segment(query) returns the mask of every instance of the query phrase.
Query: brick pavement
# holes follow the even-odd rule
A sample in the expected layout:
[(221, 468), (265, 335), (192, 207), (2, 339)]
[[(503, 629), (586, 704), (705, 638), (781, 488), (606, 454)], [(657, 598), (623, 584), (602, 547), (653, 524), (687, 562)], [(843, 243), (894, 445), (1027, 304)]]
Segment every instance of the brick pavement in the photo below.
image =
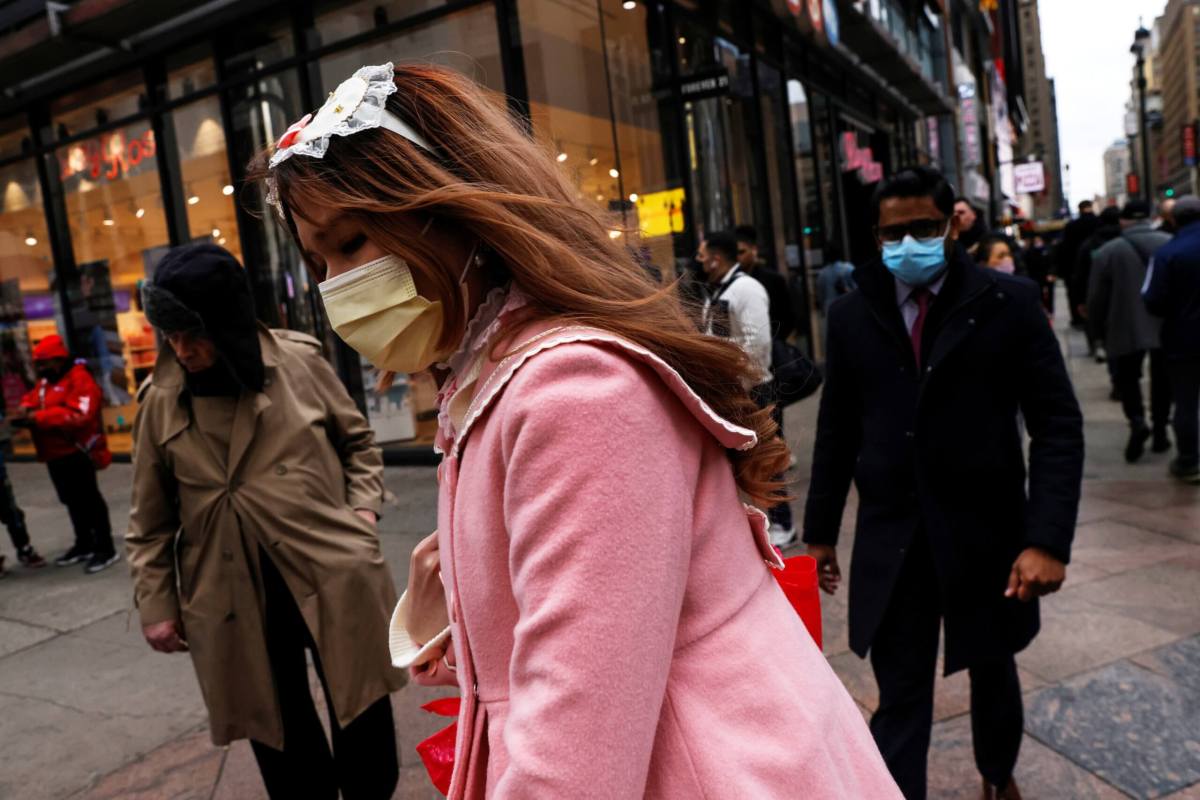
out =
[[(1124, 427), (1118, 406), (1107, 399), (1105, 370), (1082, 356), (1082, 339), (1074, 333), (1063, 336), (1074, 380), (1086, 413), (1088, 450), (1085, 488), (1074, 558), (1064, 590), (1044, 604), (1042, 635), (1019, 659), (1027, 709), (1026, 738), (1017, 775), (1028, 798), (1200, 798), (1200, 488), (1176, 486), (1166, 478), (1166, 456), (1151, 456), (1132, 468), (1121, 461)], [(76, 568), (15, 572), (0, 582), (0, 799), (80, 798), (256, 800), (265, 796), (245, 742), (220, 750), (208, 743), (203, 706), (188, 660), (149, 652), (129, 614), (129, 578), (124, 565), (89, 578)], [(939, 680), (930, 766), (931, 798), (975, 798), (979, 793), (970, 750), (967, 679), (962, 674)], [(380, 527), (384, 550), (400, 584), (410, 548), (435, 524), (433, 471), (425, 468), (388, 469), (387, 484), (397, 497)], [(69, 545), (68, 522), (40, 465), (17, 464), (10, 469), (37, 544), (50, 556)], [(443, 724), (416, 709), (426, 699), (446, 692), (408, 688), (394, 697), (403, 777), (396, 798), (436, 798), (415, 756), (413, 744)], [(866, 715), (876, 701), (869, 667), (847, 650), (844, 594), (825, 604), (826, 653)], [(802, 461), (795, 477), (802, 491), (812, 434), (814, 402), (789, 412), (788, 428)], [(128, 514), (128, 466), (115, 465), (102, 476), (118, 530)]]

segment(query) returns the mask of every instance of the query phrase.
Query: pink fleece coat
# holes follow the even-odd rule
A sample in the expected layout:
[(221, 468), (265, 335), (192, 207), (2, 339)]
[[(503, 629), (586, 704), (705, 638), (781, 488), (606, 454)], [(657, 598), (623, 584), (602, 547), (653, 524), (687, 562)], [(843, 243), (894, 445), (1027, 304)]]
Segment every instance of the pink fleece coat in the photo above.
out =
[(741, 504), (726, 449), (752, 447), (755, 434), (721, 419), (661, 359), (634, 345), (597, 329), (566, 327), (521, 336), (529, 345), (499, 363), (486, 363), (461, 430), (440, 468), (439, 540), (463, 700), (450, 798), (797, 798), (833, 800), (901, 798), (858, 710), (769, 573), (770, 548), (762, 515)]

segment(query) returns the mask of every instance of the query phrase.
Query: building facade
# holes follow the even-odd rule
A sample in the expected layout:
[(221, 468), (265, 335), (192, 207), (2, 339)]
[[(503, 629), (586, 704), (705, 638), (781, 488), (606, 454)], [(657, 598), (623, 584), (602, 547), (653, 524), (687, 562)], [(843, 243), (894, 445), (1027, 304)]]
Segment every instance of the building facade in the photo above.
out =
[(1105, 183), (1105, 204), (1122, 207), (1129, 198), (1127, 191), (1127, 177), (1132, 169), (1129, 144), (1124, 140), (1118, 140), (1106, 149), (1103, 156)]
[(1040, 162), (1043, 166), (1045, 190), (1029, 196), (1030, 211), (1035, 219), (1044, 220), (1062, 215), (1064, 206), (1056, 104), (1053, 81), (1047, 78), (1042, 42), (1038, 0), (1021, 0), (1021, 55), (1024, 66), (1024, 98), (1029, 119), (1029, 129), (1021, 139), (1018, 154), (1018, 160)]
[(1200, 114), (1200, 0), (1170, 0), (1155, 29), (1158, 38), (1154, 72), (1161, 98), (1160, 127), (1161, 133), (1152, 170), (1157, 173), (1154, 187), (1160, 197), (1169, 192), (1173, 194), (1197, 193), (1196, 158), (1187, 158), (1184, 145), (1185, 129), (1191, 126), (1193, 133)]
[(705, 232), (753, 224), (768, 264), (789, 276), (803, 324), (798, 344), (820, 357), (819, 324), (811, 319), (813, 278), (830, 253), (841, 252), (860, 262), (874, 255), (868, 199), (878, 179), (901, 164), (924, 160), (958, 174), (957, 96), (949, 72), (947, 9), (941, 0), (923, 2), (758, 0), (306, 0), (286, 3), (263, 0), (77, 0), (71, 4), (0, 3), (0, 377), (10, 409), (31, 377), (30, 348), (49, 332), (62, 332), (77, 357), (87, 358), (105, 391), (105, 423), (116, 450), (128, 451), (137, 387), (153, 366), (160, 345), (140, 310), (139, 289), (168, 247), (191, 241), (216, 241), (245, 262), (263, 322), (316, 335), (393, 458), (428, 457), (436, 420), (433, 384), (419, 377), (399, 383), (382, 396), (374, 391), (374, 372), (330, 333), (316, 289), (293, 244), (245, 178), (248, 163), (362, 63), (435, 61), (463, 71), (496, 93), (558, 160), (582, 196), (592, 199), (637, 236), (629, 246), (668, 276), (687, 266)]

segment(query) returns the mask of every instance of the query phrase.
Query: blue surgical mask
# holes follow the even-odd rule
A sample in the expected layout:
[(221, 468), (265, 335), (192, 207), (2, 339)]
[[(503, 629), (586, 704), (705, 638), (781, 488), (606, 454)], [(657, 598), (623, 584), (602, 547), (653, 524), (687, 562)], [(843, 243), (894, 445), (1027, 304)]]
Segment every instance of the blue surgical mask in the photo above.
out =
[(922, 287), (932, 283), (943, 270), (946, 264), (944, 237), (917, 240), (910, 235), (905, 235), (904, 240), (897, 242), (884, 242), (882, 250), (882, 259), (888, 270), (898, 279), (909, 286)]

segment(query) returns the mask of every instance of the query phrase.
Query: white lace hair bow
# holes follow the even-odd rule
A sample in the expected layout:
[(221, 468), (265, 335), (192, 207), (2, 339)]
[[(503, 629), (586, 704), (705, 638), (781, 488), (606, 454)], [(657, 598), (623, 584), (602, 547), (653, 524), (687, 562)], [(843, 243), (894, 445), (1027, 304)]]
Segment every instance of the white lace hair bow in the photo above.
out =
[[(382, 65), (362, 67), (336, 88), (316, 114), (308, 114), (288, 128), (279, 140), (269, 162), (270, 169), (296, 154), (323, 159), (332, 136), (345, 137), (366, 130), (382, 127), (395, 133), (427, 151), (433, 151), (425, 139), (408, 125), (386, 109), (386, 99), (396, 91), (393, 63), (388, 62)], [(268, 179), (267, 201), (280, 210), (277, 190), (274, 179)]]

